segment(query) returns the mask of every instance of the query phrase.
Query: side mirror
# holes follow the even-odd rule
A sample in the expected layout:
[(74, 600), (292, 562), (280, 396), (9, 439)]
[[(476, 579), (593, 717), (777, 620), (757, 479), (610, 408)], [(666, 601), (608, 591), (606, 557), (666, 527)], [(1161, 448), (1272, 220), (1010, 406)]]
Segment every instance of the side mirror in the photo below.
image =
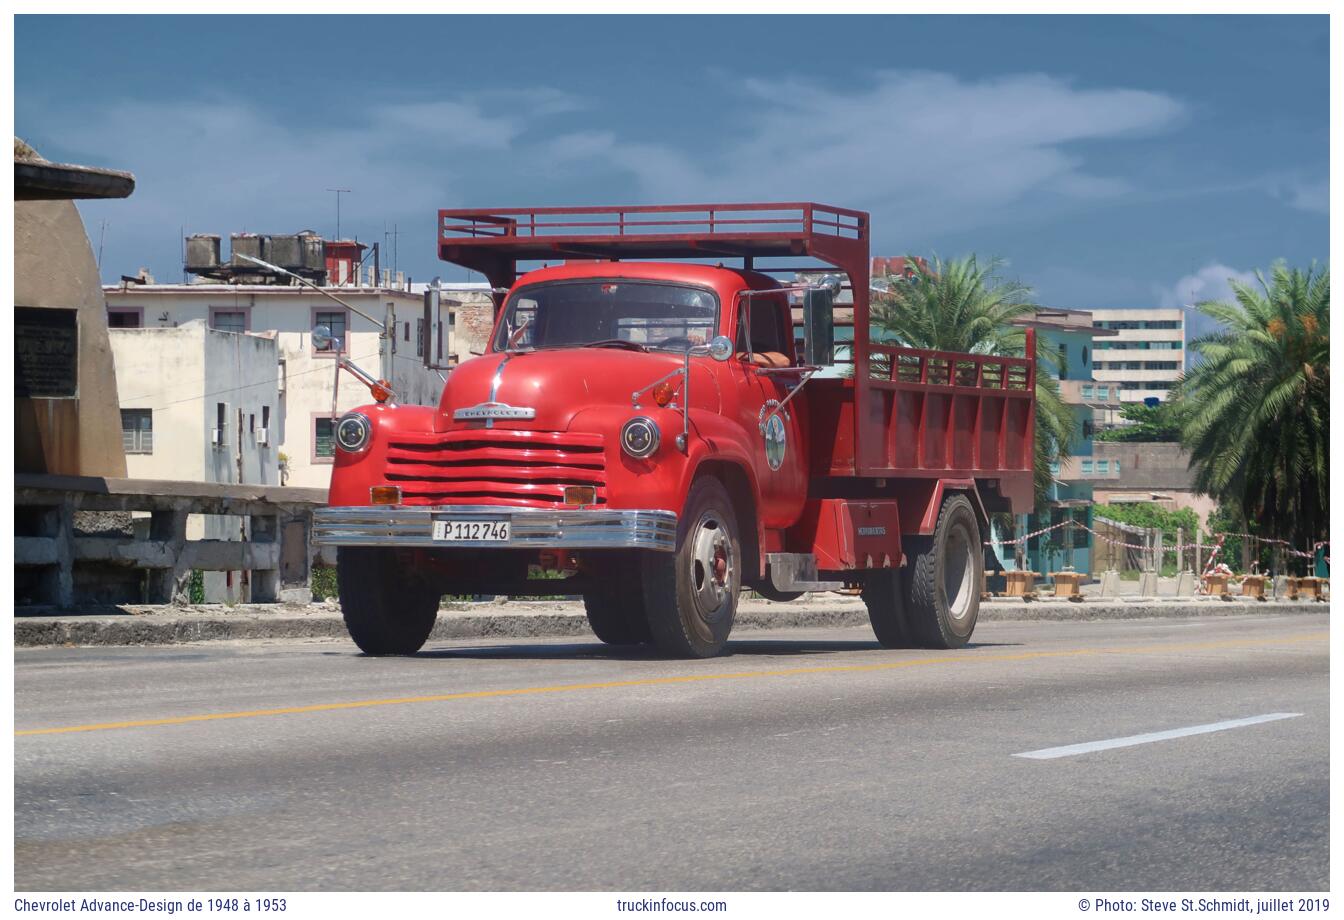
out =
[(715, 337), (705, 344), (693, 346), (687, 351), (687, 356), (708, 356), (717, 361), (722, 362), (728, 360), (733, 354), (733, 341), (723, 334)]
[(341, 347), (340, 339), (333, 336), (329, 327), (325, 325), (317, 325), (311, 332), (314, 347), (320, 351), (332, 350), (339, 351)]
[(720, 335), (715, 337), (707, 344), (708, 354), (713, 360), (721, 362), (728, 360), (732, 356), (733, 350), (733, 342), (726, 336)]
[(805, 291), (803, 308), (804, 330), (804, 362), (815, 367), (834, 364), (834, 324), (833, 303), (840, 286), (839, 279), (829, 275), (820, 286)]

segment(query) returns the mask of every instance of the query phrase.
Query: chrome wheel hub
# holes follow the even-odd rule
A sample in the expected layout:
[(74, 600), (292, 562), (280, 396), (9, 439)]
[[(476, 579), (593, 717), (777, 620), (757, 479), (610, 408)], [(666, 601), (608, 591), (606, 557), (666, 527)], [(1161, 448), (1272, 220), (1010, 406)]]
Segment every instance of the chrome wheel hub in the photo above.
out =
[(724, 522), (712, 511), (708, 511), (696, 523), (691, 546), (691, 586), (697, 609), (704, 619), (711, 619), (727, 605), (734, 577), (730, 538)]

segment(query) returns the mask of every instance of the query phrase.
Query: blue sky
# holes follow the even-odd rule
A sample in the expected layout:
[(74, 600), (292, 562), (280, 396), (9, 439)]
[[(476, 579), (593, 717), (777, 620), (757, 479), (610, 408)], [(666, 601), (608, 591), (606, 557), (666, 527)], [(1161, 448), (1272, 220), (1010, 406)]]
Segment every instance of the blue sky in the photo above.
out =
[(1171, 305), (1226, 293), (1224, 279), (1284, 259), (1301, 264), (1328, 259), (1328, 22), (1326, 17), (500, 17), (17, 17), (16, 22), (16, 131), (48, 157), (132, 170), (139, 184), (130, 200), (81, 204), (95, 246), (105, 219), (104, 279), (147, 267), (161, 280), (181, 280), (179, 232), (334, 232), (334, 186), (354, 189), (342, 202), (342, 232), (372, 243), (398, 225), (398, 266), (418, 279), (466, 277), (434, 257), (434, 215), (437, 207), (809, 199), (872, 211), (875, 254), (997, 255), (1049, 305), (1075, 307)]

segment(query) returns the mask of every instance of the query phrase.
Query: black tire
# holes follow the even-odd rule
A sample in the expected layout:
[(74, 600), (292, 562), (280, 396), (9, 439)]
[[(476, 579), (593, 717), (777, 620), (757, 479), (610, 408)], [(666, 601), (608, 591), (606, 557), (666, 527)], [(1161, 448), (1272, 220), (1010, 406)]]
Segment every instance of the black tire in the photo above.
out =
[(905, 609), (906, 602), (901, 569), (890, 569), (870, 573), (863, 586), (862, 594), (874, 633), (880, 645), (885, 648), (910, 648), (913, 643)]
[(965, 495), (957, 494), (944, 499), (933, 537), (909, 541), (907, 565), (908, 593), (906, 611), (912, 637), (919, 646), (942, 649), (960, 648), (968, 642), (975, 628), (984, 582), (984, 564), (979, 527), (972, 504)]
[(732, 629), (741, 583), (741, 548), (733, 505), (722, 483), (711, 476), (694, 481), (679, 521), (675, 553), (645, 552), (642, 559), (644, 604), (653, 643), (664, 653), (676, 657), (707, 658), (720, 654)]
[(639, 583), (627, 569), (604, 575), (602, 584), (583, 594), (585, 609), (590, 626), (598, 639), (607, 644), (618, 645), (646, 644), (652, 640), (645, 611), (643, 594)]
[(378, 656), (414, 654), (424, 645), (435, 625), (441, 594), (436, 588), (399, 570), (394, 551), (375, 547), (343, 547), (338, 549), (337, 572), (341, 607), (347, 629), (355, 644), (366, 654)]

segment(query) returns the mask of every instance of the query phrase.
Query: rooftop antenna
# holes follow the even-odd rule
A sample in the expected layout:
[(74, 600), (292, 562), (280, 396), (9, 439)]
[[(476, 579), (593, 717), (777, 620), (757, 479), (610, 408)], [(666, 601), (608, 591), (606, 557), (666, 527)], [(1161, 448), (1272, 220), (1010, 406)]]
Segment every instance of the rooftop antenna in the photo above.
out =
[(391, 239), (393, 260), (393, 268), (392, 270), (394, 277), (397, 270), (397, 256), (399, 231), (395, 222), (391, 231), (385, 229), (384, 234), (384, 246), (386, 246), (389, 238)]
[(340, 195), (347, 193), (351, 193), (352, 190), (345, 188), (326, 188), (325, 191), (334, 192), (336, 197), (336, 227), (335, 240), (341, 239), (340, 232)]

